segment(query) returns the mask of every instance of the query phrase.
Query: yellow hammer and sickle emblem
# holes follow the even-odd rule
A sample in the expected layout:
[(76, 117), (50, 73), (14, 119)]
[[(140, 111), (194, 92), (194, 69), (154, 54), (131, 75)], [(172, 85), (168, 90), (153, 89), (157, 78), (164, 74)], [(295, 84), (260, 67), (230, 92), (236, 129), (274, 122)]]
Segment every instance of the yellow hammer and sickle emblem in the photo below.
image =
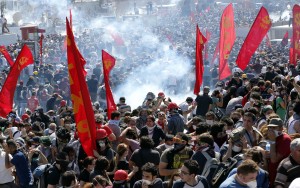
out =
[(104, 66), (106, 70), (110, 69), (111, 65), (112, 67), (112, 62), (110, 61), (106, 61), (108, 60), (104, 61)]
[(224, 27), (226, 28), (228, 28), (232, 27), (232, 23), (230, 19), (227, 17), (225, 17), (224, 20)]
[(0, 52), (4, 52), (6, 50), (4, 48), (0, 48)]
[(26, 57), (21, 57), (19, 61), (18, 68), (20, 71), (21, 66), (25, 64), (25, 62), (26, 64), (29, 59)]

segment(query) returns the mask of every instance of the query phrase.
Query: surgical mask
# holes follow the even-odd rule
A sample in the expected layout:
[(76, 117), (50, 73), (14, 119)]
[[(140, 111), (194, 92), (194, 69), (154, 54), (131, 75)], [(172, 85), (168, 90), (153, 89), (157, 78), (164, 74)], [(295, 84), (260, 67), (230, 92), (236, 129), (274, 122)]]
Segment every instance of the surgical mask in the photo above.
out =
[(252, 181), (245, 184), (250, 188), (256, 188), (257, 186), (257, 181), (255, 180)]
[(99, 141), (98, 144), (102, 150), (103, 149), (105, 148), (105, 143), (101, 141)]
[(277, 137), (281, 135), (283, 133), (280, 131), (274, 130), (275, 136)]
[(232, 130), (226, 130), (226, 134), (228, 135), (231, 134)]
[(242, 149), (243, 148), (235, 145), (232, 147), (232, 151), (236, 152), (237, 153), (241, 151)]
[(175, 145), (171, 145), (165, 144), (166, 149), (173, 148), (174, 146)]
[(206, 120), (206, 123), (210, 125), (213, 125), (214, 124), (214, 120)]
[(142, 179), (143, 184), (148, 185), (148, 186), (152, 184), (152, 182), (148, 180)]
[(195, 125), (193, 125), (193, 129), (196, 130), (197, 126)]

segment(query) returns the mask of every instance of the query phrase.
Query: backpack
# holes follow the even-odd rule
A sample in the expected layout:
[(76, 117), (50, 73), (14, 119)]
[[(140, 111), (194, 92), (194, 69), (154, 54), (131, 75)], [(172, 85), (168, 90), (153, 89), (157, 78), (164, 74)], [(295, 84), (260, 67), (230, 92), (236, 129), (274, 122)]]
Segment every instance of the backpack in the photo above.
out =
[(206, 177), (207, 181), (210, 182), (212, 181), (213, 177), (213, 176), (218, 168), (219, 167), (220, 161), (218, 160), (219, 156), (219, 154), (215, 152), (215, 157), (211, 157), (208, 153), (204, 151), (203, 153), (202, 151), (202, 153), (206, 159), (207, 160), (205, 165), (204, 167), (201, 175), (205, 177)]
[(234, 158), (228, 158), (227, 161), (219, 163), (219, 164), (212, 177), (213, 177), (211, 181), (212, 187), (213, 188), (218, 188), (225, 180), (228, 176), (228, 175), (234, 167), (235, 168), (238, 162), (238, 160)]
[(33, 176), (35, 180), (35, 184), (39, 187), (37, 188), (43, 188), (47, 187), (48, 183), (47, 182), (47, 176), (49, 172), (49, 169), (53, 166), (50, 164), (44, 164), (46, 165), (41, 165), (36, 168), (33, 172)]

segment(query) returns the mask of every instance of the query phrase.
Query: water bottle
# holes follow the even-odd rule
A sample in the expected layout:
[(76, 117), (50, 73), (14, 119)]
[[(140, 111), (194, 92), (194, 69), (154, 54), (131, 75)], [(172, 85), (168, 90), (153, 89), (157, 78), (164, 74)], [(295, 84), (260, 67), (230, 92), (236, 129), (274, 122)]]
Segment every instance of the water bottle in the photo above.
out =
[(271, 143), (267, 142), (266, 147), (266, 151), (270, 151), (270, 144)]

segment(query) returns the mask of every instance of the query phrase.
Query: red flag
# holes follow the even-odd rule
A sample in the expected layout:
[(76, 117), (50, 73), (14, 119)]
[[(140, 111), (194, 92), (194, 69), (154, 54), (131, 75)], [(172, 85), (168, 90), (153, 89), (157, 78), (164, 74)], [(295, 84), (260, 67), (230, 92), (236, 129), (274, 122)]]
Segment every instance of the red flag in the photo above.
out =
[(79, 51), (75, 43), (75, 39), (67, 18), (66, 19), (67, 41), (67, 50), (68, 66), (70, 85), (71, 94), (71, 98), (73, 106), (75, 120), (79, 138), (84, 150), (88, 156), (93, 156), (93, 152), (96, 148), (95, 137), (96, 129), (93, 110), (91, 101), (87, 86), (83, 72), (84, 72), (84, 67), (85, 61)]
[(111, 116), (111, 113), (116, 110), (117, 110), (116, 104), (115, 104), (112, 93), (109, 83), (109, 74), (112, 68), (114, 67), (115, 63), (115, 58), (113, 57), (109, 54), (106, 51), (102, 50), (102, 55), (103, 69), (105, 88), (106, 92), (107, 110), (107, 116), (110, 120)]
[(0, 116), (2, 117), (6, 117), (11, 110), (12, 110), (14, 94), (19, 76), (21, 72), (24, 68), (30, 64), (33, 64), (34, 60), (33, 61), (33, 56), (28, 46), (25, 44), (20, 52), (7, 77), (0, 93)]
[(123, 46), (124, 45), (124, 41), (121, 36), (115, 33), (112, 32), (110, 33), (112, 37), (113, 38), (116, 45)]
[(245, 70), (245, 69), (249, 63), (252, 56), (253, 55), (270, 28), (272, 24), (267, 11), (264, 7), (261, 7), (261, 8), (249, 32), (241, 48), (237, 58), (236, 62), (238, 66), (241, 70)]
[(40, 57), (40, 62), (42, 65), (42, 61), (43, 49), (43, 42), (44, 36), (42, 33), (39, 41), (40, 49), (40, 55), (39, 53)]
[(215, 60), (216, 59), (219, 52), (219, 40), (217, 44), (216, 45), (216, 46), (213, 56), (211, 63), (211, 65), (213, 65)]
[(270, 49), (272, 47), (271, 44), (268, 34), (266, 34), (266, 44)]
[(203, 79), (204, 68), (203, 65), (203, 58), (202, 53), (204, 46), (204, 44), (207, 40), (200, 31), (200, 30), (197, 24), (196, 33), (196, 52), (195, 69), (195, 77), (196, 77), (194, 89), (194, 94), (197, 95), (199, 94), (201, 85), (202, 85)]
[(289, 56), (290, 64), (293, 64), (294, 61), (293, 56), (293, 51), (295, 50), (291, 47), (289, 50)]
[(222, 80), (226, 78), (231, 75), (231, 72), (227, 62), (236, 37), (234, 25), (234, 16), (232, 3), (230, 3), (225, 9), (223, 13), (221, 18), (220, 29), (219, 52), (220, 50), (219, 57), (219, 80)]
[[(206, 45), (204, 46), (205, 56), (204, 54), (204, 59), (207, 60), (208, 58), (208, 43), (206, 43)], [(207, 29), (206, 32), (206, 38), (208, 42), (210, 39), (211, 34)]]
[(4, 56), (10, 66), (11, 67), (12, 67), (14, 63), (13, 60), (12, 60), (10, 55), (6, 49), (6, 47), (4, 46), (0, 46), (0, 51)]
[(299, 60), (300, 58), (300, 24), (300, 6), (298, 5), (294, 5), (293, 10), (293, 34), (292, 47), (293, 49), (292, 64), (297, 65), (297, 60)]
[(284, 47), (288, 44), (288, 41), (289, 35), (287, 30), (281, 42), (281, 46)]

